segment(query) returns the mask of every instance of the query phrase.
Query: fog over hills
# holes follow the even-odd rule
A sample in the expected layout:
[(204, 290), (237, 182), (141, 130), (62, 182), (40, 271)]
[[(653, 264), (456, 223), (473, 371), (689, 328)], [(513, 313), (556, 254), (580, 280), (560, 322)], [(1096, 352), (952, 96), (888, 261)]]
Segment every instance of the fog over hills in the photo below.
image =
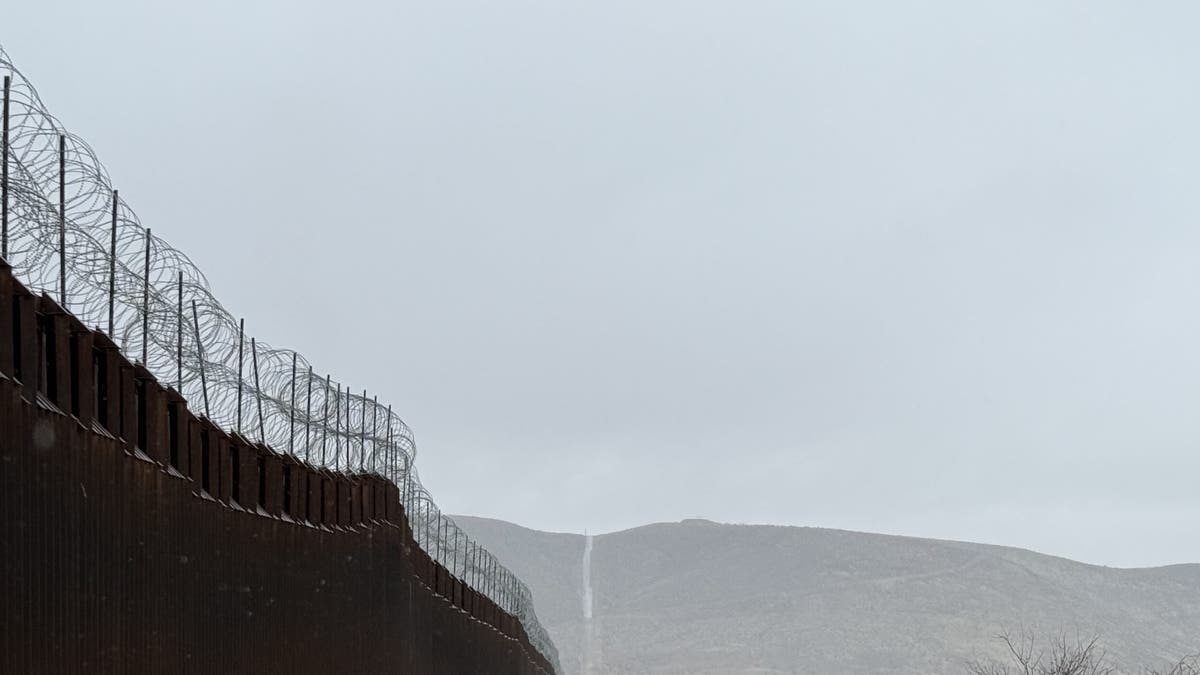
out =
[(1200, 564), (1140, 569), (1105, 568), (1006, 547), (811, 528), (720, 524), (699, 520), (657, 524), (593, 537), (591, 559), (592, 621), (583, 620), (585, 536), (535, 531), (502, 521), (456, 516), (457, 522), (532, 586), (539, 616), (557, 642), (566, 673), (669, 673), (962, 674), (969, 658), (1001, 654), (995, 635), (1008, 628), (1100, 635), (1109, 653), (1132, 670), (1200, 650)]

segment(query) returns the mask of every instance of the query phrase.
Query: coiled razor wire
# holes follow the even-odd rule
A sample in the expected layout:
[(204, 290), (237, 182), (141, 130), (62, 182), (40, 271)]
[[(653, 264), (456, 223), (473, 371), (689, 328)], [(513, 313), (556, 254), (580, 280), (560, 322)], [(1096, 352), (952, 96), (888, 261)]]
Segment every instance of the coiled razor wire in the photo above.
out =
[(397, 484), (418, 545), (448, 570), (519, 619), (534, 647), (560, 671), (557, 650), (535, 615), (530, 589), (440, 511), (420, 481), (414, 464), (417, 450), (411, 430), (388, 406), (324, 375), (294, 350), (275, 347), (245, 334), (243, 322), (235, 319), (213, 295), (202, 272), (185, 255), (143, 226), (133, 210), (114, 188), (99, 158), (84, 140), (70, 133), (44, 106), (34, 87), (14, 66), (0, 46), (0, 73), (5, 79), (4, 231), (0, 237), (0, 254), (29, 288), (48, 294), (84, 323), (105, 331), (131, 360), (144, 364), (161, 382), (172, 386), (187, 399), (191, 408), (221, 426), (312, 464), (339, 472), (374, 472)]

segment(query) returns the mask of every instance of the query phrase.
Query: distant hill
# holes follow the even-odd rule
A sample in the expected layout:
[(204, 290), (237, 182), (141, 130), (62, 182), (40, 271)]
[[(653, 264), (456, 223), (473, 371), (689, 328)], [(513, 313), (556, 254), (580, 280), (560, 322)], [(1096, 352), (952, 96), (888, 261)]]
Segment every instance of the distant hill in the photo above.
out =
[(590, 673), (810, 673), (818, 675), (963, 674), (968, 658), (999, 653), (995, 635), (1007, 627), (1101, 635), (1110, 654), (1130, 668), (1200, 651), (1200, 564), (1144, 569), (1118, 569), (1093, 566), (1013, 548), (812, 528), (717, 524), (700, 520), (657, 524), (594, 537), (592, 555), (593, 613), (590, 649), (583, 617), (583, 535), (544, 533), (496, 520), (456, 516), (456, 521), (531, 585), (539, 615), (558, 645), (565, 671), (571, 675), (584, 673), (584, 651), (589, 652)]

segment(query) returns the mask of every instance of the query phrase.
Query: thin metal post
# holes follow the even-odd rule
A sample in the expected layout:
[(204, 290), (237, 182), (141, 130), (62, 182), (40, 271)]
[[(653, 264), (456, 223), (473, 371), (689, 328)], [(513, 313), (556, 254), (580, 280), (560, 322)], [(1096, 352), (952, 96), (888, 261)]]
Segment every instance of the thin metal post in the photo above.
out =
[[(352, 471), (354, 469), (351, 457), (353, 449), (352, 442), (354, 433), (352, 421), (352, 409), (353, 395), (347, 386), (346, 424), (347, 422), (347, 472)], [(361, 454), (361, 446), (360, 448), (360, 456)]]
[(118, 205), (119, 198), (118, 191), (114, 189), (112, 193), (111, 218), (111, 235), (109, 265), (108, 327), (108, 334), (110, 338), (115, 338), (115, 315), (114, 311), (115, 305), (115, 278), (116, 274)]
[(430, 507), (426, 506), (425, 509), (425, 551), (428, 554), (432, 554), (433, 545), (430, 539)]
[(403, 492), (404, 509), (406, 516), (411, 518), (411, 514), (415, 511), (415, 502), (407, 465), (408, 463), (407, 457), (405, 457), (405, 467), (403, 477)]
[(330, 387), (330, 377), (327, 373), (323, 400), (322, 423), (321, 464), (322, 467), (326, 467), (326, 453), (328, 430), (328, 414)]
[[(389, 405), (387, 411), (385, 422), (387, 429), (387, 433), (384, 452), (387, 459), (393, 451), (392, 444), (391, 404)], [(401, 485), (401, 504), (406, 508), (403, 510), (407, 511), (407, 506), (405, 502), (405, 485)], [(385, 471), (390, 467), (394, 466), (394, 461), (390, 462), (385, 459)], [(396, 481), (395, 476), (390, 476), (391, 480)]]
[(66, 270), (66, 228), (65, 219), (66, 197), (65, 191), (66, 185), (66, 139), (65, 135), (59, 134), (59, 247), (60, 299), (63, 309), (67, 309)]
[[(444, 533), (445, 529), (445, 520), (439, 512), (438, 517), (439, 528), (438, 526), (438, 547), (439, 553), (442, 557), (447, 558), (446, 553), (446, 543), (445, 541), (447, 538)], [(444, 568), (447, 560), (440, 560)]]
[(202, 387), (202, 392), (205, 409), (205, 416), (211, 420), (204, 364), (204, 354), (201, 339), (197, 308), (195, 300), (191, 302), (194, 321), (199, 362), (199, 368)]
[(257, 353), (254, 336), (251, 338), (252, 358), (252, 365), (254, 372), (255, 398), (256, 398), (260, 435), (260, 442), (265, 444), (265, 432), (262, 405), (262, 401), (257, 358)]
[[(385, 413), (385, 422), (387, 429), (387, 437), (386, 444), (383, 455), (383, 460), (385, 464), (384, 471), (390, 472), (393, 476), (393, 480), (396, 480), (395, 474), (398, 470), (397, 458), (397, 448), (394, 442), (393, 433), (391, 406), (389, 405)], [(402, 482), (399, 486), (401, 490), (401, 500), (406, 499), (406, 487)]]
[(404, 455), (404, 468), (402, 476), (402, 502), (406, 515), (411, 516), (413, 504), (412, 502), (413, 494), (408, 463), (409, 461), (407, 455)]
[(8, 254), (9, 162), (9, 133), (11, 76), (5, 75), (3, 81), (2, 125), (0, 132), (0, 256), (7, 260)]
[(244, 318), (239, 320), (238, 347), (238, 371), (237, 394), (237, 404), (236, 427), (237, 432), (240, 436), (243, 432), (242, 425), (242, 417), (243, 407), (242, 403), (243, 389), (243, 382)]
[[(417, 526), (421, 536), (417, 537), (415, 533), (414, 536), (426, 552), (428, 552), (429, 546), (429, 527), (427, 513), (426, 516), (422, 517), (421, 521)], [(413, 512), (414, 518), (419, 512), (419, 505), (416, 505)]]
[(371, 461), (372, 472), (377, 474), (379, 473), (377, 459), (378, 451), (377, 447), (378, 431), (377, 427), (378, 417), (378, 405), (377, 396), (373, 398), (372, 413), (372, 433), (371, 437), (372, 443), (372, 463)]
[(144, 366), (148, 366), (148, 353), (149, 311), (148, 307), (149, 299), (149, 289), (150, 283), (149, 279), (152, 238), (151, 228), (147, 228), (145, 238), (144, 274), (143, 281), (142, 326), (142, 362)]
[(335, 443), (334, 469), (339, 471), (340, 465), (340, 458), (341, 446), (340, 435), (341, 429), (340, 425), (341, 421), (341, 386), (339, 382), (337, 386), (337, 392), (335, 400), (335, 423), (334, 427)]
[(289, 410), (290, 414), (289, 427), (289, 448), (290, 454), (294, 457), (296, 456), (294, 447), (295, 443), (295, 410), (297, 353), (293, 351), (291, 379), (291, 402)]
[(451, 570), (452, 574), (461, 580), (462, 578), (458, 570), (458, 551), (459, 529), (455, 527), (454, 534), (454, 540), (451, 551)]
[(311, 405), (312, 383), (312, 367), (309, 365), (306, 383), (307, 392), (306, 399), (305, 432), (305, 461), (310, 462)]
[(177, 336), (177, 392), (182, 396), (183, 386), (182, 361), (183, 347), (183, 273), (181, 270), (178, 275), (177, 301), (178, 311)]
[(365, 423), (367, 399), (367, 391), (363, 389), (362, 404), (360, 426), (362, 433), (360, 437), (360, 453), (359, 472), (365, 471), (365, 453), (366, 431)]

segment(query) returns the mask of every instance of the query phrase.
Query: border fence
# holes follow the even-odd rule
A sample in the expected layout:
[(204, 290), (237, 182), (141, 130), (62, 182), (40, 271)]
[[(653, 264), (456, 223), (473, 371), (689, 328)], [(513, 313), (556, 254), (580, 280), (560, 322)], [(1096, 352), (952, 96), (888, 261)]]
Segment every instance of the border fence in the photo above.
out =
[(0, 152), (0, 254), (26, 286), (50, 295), (85, 324), (104, 330), (128, 358), (142, 364), (162, 382), (171, 385), (198, 411), (217, 425), (311, 464), (346, 473), (375, 473), (396, 483), (417, 544), (450, 572), (520, 620), (533, 646), (561, 672), (556, 648), (537, 618), (529, 588), (441, 511), (421, 483), (415, 465), (416, 445), (411, 431), (398, 415), (366, 390), (353, 390), (290, 349), (275, 347), (246, 332), (244, 320), (235, 318), (214, 296), (202, 272), (182, 253), (144, 227), (127, 201), (118, 193), (94, 151), (84, 140), (70, 133), (44, 106), (34, 87), (14, 66), (0, 46), (0, 73), (3, 77), (2, 137)]

